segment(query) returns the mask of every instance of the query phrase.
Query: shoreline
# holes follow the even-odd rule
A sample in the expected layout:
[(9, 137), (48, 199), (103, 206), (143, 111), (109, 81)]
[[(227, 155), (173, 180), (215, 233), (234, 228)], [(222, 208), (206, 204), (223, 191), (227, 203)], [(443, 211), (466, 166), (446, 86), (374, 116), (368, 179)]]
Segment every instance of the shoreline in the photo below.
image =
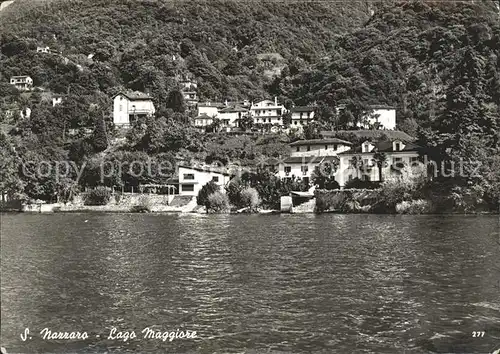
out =
[(80, 209), (63, 210), (41, 211), (28, 211), (7, 209), (5, 210), (0, 210), (0, 214), (146, 214), (169, 215), (173, 214), (194, 215), (279, 215), (283, 214), (287, 215), (318, 215), (327, 214), (350, 215), (402, 215), (414, 216), (417, 215), (473, 215), (477, 216), (484, 215), (500, 215), (500, 211), (481, 211), (465, 213), (461, 212), (425, 213), (416, 213), (412, 214), (406, 213), (385, 213), (363, 212), (349, 212), (335, 211), (313, 212), (282, 212), (278, 210), (267, 210), (263, 212), (247, 213), (230, 212), (222, 213), (209, 213), (196, 211), (190, 212), (185, 212), (178, 210), (161, 210), (145, 212), (135, 212), (123, 209), (108, 209), (82, 208)]

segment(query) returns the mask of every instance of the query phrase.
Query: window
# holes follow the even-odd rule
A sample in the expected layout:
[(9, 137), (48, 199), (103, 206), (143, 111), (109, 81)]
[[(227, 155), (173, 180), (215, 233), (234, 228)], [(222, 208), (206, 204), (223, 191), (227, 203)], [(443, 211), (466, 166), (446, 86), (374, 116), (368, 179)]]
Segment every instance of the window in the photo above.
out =
[(217, 182), (219, 182), (219, 176), (214, 176), (212, 179), (212, 181)]
[(395, 151), (400, 151), (401, 150), (400, 147), (400, 143), (395, 143)]
[(185, 174), (184, 175), (183, 174), (184, 180), (194, 180), (194, 174)]
[(365, 144), (364, 147), (364, 152), (370, 152), (370, 145), (369, 144)]
[(297, 152), (300, 152), (300, 146), (297, 146), (296, 149)]
[(300, 115), (300, 119), (304, 118), (303, 117), (303, 113), (301, 111)]
[(416, 157), (411, 157), (410, 159), (410, 163), (413, 164), (415, 164), (419, 162), (419, 158), (415, 156)]
[(402, 158), (400, 157), (395, 157), (394, 159), (393, 157), (393, 162), (394, 164), (400, 162), (402, 162)]
[(192, 184), (188, 184), (186, 185), (182, 185), (182, 191), (185, 192), (194, 192), (194, 185)]
[(291, 171), (291, 166), (285, 166), (284, 168), (284, 172), (288, 175)]
[(328, 145), (325, 145), (325, 150), (329, 149), (328, 148)]
[(119, 111), (122, 112), (123, 111), (123, 107), (120, 103), (119, 107)]
[(311, 149), (310, 145), (307, 146), (307, 151), (310, 151)]
[(308, 166), (307, 165), (303, 165), (302, 167), (301, 165), (301, 170), (302, 174), (307, 174), (308, 170)]

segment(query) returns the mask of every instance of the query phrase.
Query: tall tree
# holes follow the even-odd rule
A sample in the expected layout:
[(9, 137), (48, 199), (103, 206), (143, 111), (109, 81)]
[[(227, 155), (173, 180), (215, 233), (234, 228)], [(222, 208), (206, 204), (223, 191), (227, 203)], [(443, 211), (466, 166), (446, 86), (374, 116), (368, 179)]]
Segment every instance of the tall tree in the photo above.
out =
[(374, 155), (373, 158), (378, 168), (379, 177), (379, 181), (382, 182), (383, 180), (383, 175), (382, 170), (385, 165), (386, 161), (387, 161), (387, 157), (385, 153), (377, 151)]
[(108, 139), (106, 129), (106, 124), (104, 119), (104, 115), (103, 115), (97, 120), (93, 135), (93, 142), (94, 148), (96, 152), (100, 152), (106, 150), (108, 146)]
[(186, 106), (184, 101), (184, 97), (181, 91), (177, 89), (172, 91), (171, 91), (167, 99), (166, 107), (172, 109), (174, 112), (179, 113), (184, 113), (186, 110)]

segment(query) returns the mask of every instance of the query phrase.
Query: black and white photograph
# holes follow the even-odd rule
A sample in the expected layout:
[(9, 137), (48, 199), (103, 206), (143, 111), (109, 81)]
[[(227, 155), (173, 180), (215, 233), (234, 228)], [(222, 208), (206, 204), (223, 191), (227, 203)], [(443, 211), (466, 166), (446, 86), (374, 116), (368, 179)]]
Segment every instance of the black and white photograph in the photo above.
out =
[(128, 353), (217, 354), (433, 354), (500, 354), (500, 0), (0, 0), (0, 210), (1, 354), (95, 354)]

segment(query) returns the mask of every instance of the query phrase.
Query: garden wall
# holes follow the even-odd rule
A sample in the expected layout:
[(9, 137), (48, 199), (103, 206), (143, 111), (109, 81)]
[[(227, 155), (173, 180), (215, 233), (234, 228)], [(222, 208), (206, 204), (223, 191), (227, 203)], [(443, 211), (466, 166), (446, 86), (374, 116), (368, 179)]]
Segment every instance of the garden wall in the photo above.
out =
[(354, 213), (370, 212), (372, 208), (378, 201), (378, 190), (364, 189), (346, 189), (342, 190), (315, 190), (316, 204), (316, 213), (331, 212)]

